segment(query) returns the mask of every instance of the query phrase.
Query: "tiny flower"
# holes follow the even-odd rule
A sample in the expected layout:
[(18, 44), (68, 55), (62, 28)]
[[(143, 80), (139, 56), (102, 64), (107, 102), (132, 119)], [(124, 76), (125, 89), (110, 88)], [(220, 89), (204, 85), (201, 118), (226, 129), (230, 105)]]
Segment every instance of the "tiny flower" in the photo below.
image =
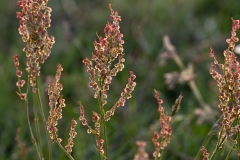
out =
[(27, 94), (25, 93), (20, 93), (19, 95), (21, 99), (22, 100), (26, 100), (27, 96)]
[(25, 85), (25, 80), (20, 80), (19, 78), (19, 80), (16, 84), (16, 86), (21, 87), (23, 87), (24, 83)]
[(92, 120), (94, 123), (98, 122), (100, 118), (96, 112), (93, 112)]
[(103, 146), (104, 140), (102, 139), (100, 139), (97, 144), (97, 146), (99, 153), (104, 154)]
[(87, 119), (85, 118), (82, 119), (82, 124), (83, 126), (87, 125)]
[(207, 150), (203, 145), (201, 149), (200, 149), (202, 153), (203, 157), (203, 160), (208, 160), (209, 159), (209, 155), (210, 155), (207, 151)]

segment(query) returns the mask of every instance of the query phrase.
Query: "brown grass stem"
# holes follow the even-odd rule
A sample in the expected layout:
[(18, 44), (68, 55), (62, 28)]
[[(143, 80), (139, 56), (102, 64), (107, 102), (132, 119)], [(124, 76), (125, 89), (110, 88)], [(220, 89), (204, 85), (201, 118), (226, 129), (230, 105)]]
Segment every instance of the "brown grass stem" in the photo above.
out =
[[(182, 71), (186, 69), (186, 68), (183, 63), (176, 50), (174, 45), (172, 45), (170, 40), (169, 36), (165, 35), (163, 38), (163, 44), (166, 50), (172, 55), (175, 62)], [(208, 110), (209, 110), (209, 107), (208, 107), (203, 99), (201, 94), (194, 80), (190, 80), (189, 82), (188, 80), (188, 84), (193, 93), (195, 97), (198, 101), (200, 105), (201, 105), (203, 109)]]

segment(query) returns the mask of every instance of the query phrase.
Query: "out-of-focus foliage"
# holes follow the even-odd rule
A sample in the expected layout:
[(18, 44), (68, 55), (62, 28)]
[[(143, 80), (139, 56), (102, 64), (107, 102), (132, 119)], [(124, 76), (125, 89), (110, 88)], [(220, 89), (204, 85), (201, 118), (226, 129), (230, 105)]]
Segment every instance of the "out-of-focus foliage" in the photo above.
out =
[[(207, 120), (195, 114), (196, 109), (201, 109), (200, 105), (193, 95), (187, 83), (179, 84), (173, 90), (169, 90), (164, 83), (164, 74), (179, 69), (172, 60), (168, 60), (163, 67), (159, 65), (159, 55), (165, 51), (162, 44), (163, 35), (169, 35), (185, 65), (193, 63), (196, 83), (204, 99), (214, 110), (218, 110), (217, 105), (218, 92), (215, 84), (208, 72), (211, 60), (208, 56), (210, 46), (215, 49), (216, 55), (221, 59), (223, 49), (227, 47), (225, 40), (230, 34), (232, 17), (239, 18), (239, 2), (235, 0), (224, 1), (214, 0), (167, 0), (148, 0), (143, 1), (129, 0), (109, 0), (105, 1), (97, 0), (49, 0), (49, 5), (52, 9), (52, 24), (48, 32), (55, 37), (56, 42), (53, 47), (51, 55), (41, 68), (42, 93), (44, 100), (46, 114), (48, 114), (48, 104), (45, 90), (48, 78), (54, 76), (57, 63), (62, 64), (63, 69), (61, 81), (64, 87), (63, 94), (66, 99), (67, 106), (63, 111), (63, 118), (59, 123), (59, 136), (62, 136), (66, 143), (72, 117), (78, 118), (79, 114), (77, 102), (80, 98), (86, 110), (86, 115), (90, 118), (92, 111), (97, 109), (92, 90), (87, 87), (88, 79), (82, 60), (86, 57), (90, 57), (93, 50), (93, 41), (97, 38), (96, 33), (103, 36), (103, 29), (109, 18), (108, 4), (111, 3), (113, 9), (118, 11), (122, 18), (120, 31), (124, 34), (125, 69), (111, 82), (108, 103), (109, 108), (115, 103), (123, 89), (128, 77), (128, 70), (133, 70), (137, 76), (137, 85), (132, 97), (124, 108), (119, 108), (114, 116), (108, 124), (108, 129), (110, 148), (110, 159), (124, 160), (132, 158), (137, 151), (136, 140), (145, 140), (147, 144), (147, 151), (150, 155), (154, 150), (151, 140), (153, 133), (151, 128), (158, 119), (157, 104), (154, 98), (153, 88), (159, 90), (165, 106), (170, 114), (172, 104), (181, 92), (183, 96), (181, 108), (178, 114), (173, 120), (173, 137), (169, 146), (165, 152), (166, 159), (190, 159), (196, 155), (215, 119)], [(15, 92), (17, 88), (15, 84), (17, 80), (13, 60), (13, 54), (19, 54), (22, 69), (25, 68), (25, 56), (22, 50), (23, 44), (17, 30), (19, 23), (16, 18), (17, 4), (16, 0), (2, 0), (0, 7), (0, 81), (0, 159), (16, 159), (18, 150), (16, 143), (14, 139), (17, 128), (21, 127), (20, 138), (26, 144), (28, 152), (27, 159), (34, 159), (35, 153), (29, 136), (24, 108), (24, 103), (20, 100)], [(94, 137), (86, 133), (86, 128), (82, 127), (79, 122), (77, 129), (78, 133), (72, 155), (77, 159), (97, 159), (97, 153), (94, 148)], [(54, 159), (66, 159), (65, 155), (53, 144)]]

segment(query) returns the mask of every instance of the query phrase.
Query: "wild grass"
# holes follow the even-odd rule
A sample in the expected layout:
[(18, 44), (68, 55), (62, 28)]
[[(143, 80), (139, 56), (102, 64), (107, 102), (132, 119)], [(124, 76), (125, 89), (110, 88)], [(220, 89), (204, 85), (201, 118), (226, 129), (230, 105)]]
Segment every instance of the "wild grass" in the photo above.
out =
[[(81, 84), (93, 89), (93, 100), (97, 101), (95, 106), (89, 106), (87, 102), (77, 102), (79, 106), (78, 120), (75, 116), (70, 120), (63, 119), (70, 124), (69, 138), (64, 140), (61, 137), (59, 122), (65, 116), (64, 108), (68, 107), (62, 94), (63, 86), (60, 81), (63, 77), (64, 70), (60, 63), (57, 66), (56, 75), (50, 79), (45, 89), (40, 80), (41, 74), (41, 67), (50, 55), (52, 47), (55, 42), (54, 37), (48, 34), (48, 29), (51, 25), (51, 13), (52, 9), (48, 6), (48, 0), (18, 0), (18, 6), (21, 11), (16, 13), (20, 23), (18, 30), (25, 45), (23, 49), (26, 55), (26, 72), (22, 71), (18, 55), (14, 56), (17, 80), (16, 84), (17, 88), (16, 92), (20, 99), (24, 102), (25, 108), (26, 123), (29, 131), (29, 141), (31, 141), (35, 151), (27, 150), (25, 145), (21, 141), (19, 137), (20, 131), (19, 129), (16, 135), (15, 140), (19, 149), (18, 156), (19, 160), (28, 158), (28, 152), (35, 152), (36, 157), (41, 160), (46, 159), (54, 159), (54, 154), (51, 147), (57, 144), (60, 150), (70, 159), (74, 159), (73, 148), (75, 143), (85, 143), (83, 142), (76, 142), (76, 135), (80, 136), (77, 129), (83, 127), (87, 131), (80, 134), (90, 134), (94, 139), (94, 143), (90, 145), (97, 155), (93, 151), (91, 156), (103, 160), (111, 159), (111, 145), (108, 140), (111, 135), (108, 132), (111, 121), (111, 117), (115, 115), (116, 110), (126, 106), (127, 101), (133, 98), (134, 89), (137, 87), (135, 71), (129, 71), (130, 75), (126, 80), (126, 85), (118, 95), (117, 99), (113, 100), (109, 92), (114, 83), (113, 79), (117, 77), (117, 74), (123, 70), (125, 62), (123, 44), (123, 35), (120, 30), (120, 24), (121, 18), (115, 10), (109, 4), (110, 12), (110, 22), (107, 23), (104, 29), (104, 36), (97, 35), (97, 40), (93, 42), (94, 50), (91, 56), (82, 60), (89, 79), (88, 84)], [(238, 40), (236, 31), (240, 28), (239, 20), (232, 19), (232, 25), (231, 38), (226, 40), (229, 46), (223, 53), (224, 59), (224, 63), (219, 63), (214, 55), (213, 48), (208, 55), (214, 59), (214, 65), (211, 66), (210, 73), (216, 82), (219, 89), (219, 102), (218, 107), (221, 112), (221, 116), (216, 121), (203, 143), (203, 146), (199, 146), (199, 153), (196, 153), (195, 159), (231, 159), (232, 155), (239, 158), (240, 148), (239, 118), (240, 88), (239, 90), (240, 69), (234, 49)], [(160, 97), (160, 93), (152, 88), (155, 92), (156, 104), (156, 113), (158, 112), (160, 117), (152, 127), (151, 131), (151, 137), (145, 139), (152, 139), (152, 144), (155, 149), (151, 151), (146, 151), (146, 144), (151, 142), (146, 142), (140, 139), (136, 143), (139, 149), (135, 151), (134, 160), (163, 159), (163, 155), (167, 153), (171, 148), (167, 146), (170, 144), (174, 130), (171, 123), (179, 109), (183, 98), (182, 93), (173, 104), (171, 114), (168, 113), (166, 108), (162, 106), (163, 101)], [(191, 64), (187, 67), (185, 67), (175, 48), (170, 42), (169, 37), (165, 36), (163, 41), (166, 49), (165, 55), (161, 55), (162, 61), (165, 58), (173, 59), (182, 71), (165, 74), (166, 82), (169, 88), (173, 89), (176, 83), (187, 83), (196, 99), (202, 108), (197, 113), (215, 114), (212, 107), (205, 102), (195, 82), (195, 75)], [(43, 100), (45, 95), (48, 95), (49, 106), (44, 106)], [(215, 144), (215, 150), (208, 152), (207, 147)], [(117, 130), (118, 126), (125, 125), (119, 120), (114, 126)], [(208, 143), (212, 137), (218, 138), (215, 143)], [(92, 115), (86, 112), (86, 108), (92, 112)], [(23, 78), (22, 74), (27, 74), (27, 79)], [(79, 121), (83, 126), (77, 126)], [(43, 94), (41, 90), (47, 90)], [(113, 144), (118, 142), (111, 141)]]

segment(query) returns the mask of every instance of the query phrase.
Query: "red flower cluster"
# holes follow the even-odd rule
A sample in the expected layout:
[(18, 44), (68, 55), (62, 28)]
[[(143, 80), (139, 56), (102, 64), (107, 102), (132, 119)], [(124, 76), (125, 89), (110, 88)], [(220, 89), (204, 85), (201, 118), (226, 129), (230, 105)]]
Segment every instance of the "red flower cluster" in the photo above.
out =
[(121, 96), (117, 102), (110, 110), (106, 111), (106, 113), (104, 117), (105, 122), (106, 121), (110, 120), (110, 117), (113, 116), (117, 107), (124, 106), (126, 101), (126, 99), (130, 99), (132, 96), (131, 94), (134, 89), (136, 85), (136, 81), (135, 83), (134, 81), (136, 77), (132, 71), (130, 71), (130, 77), (128, 78), (128, 82), (124, 89), (124, 90), (121, 94)]
[[(223, 117), (222, 122), (222, 126), (221, 137), (219, 138), (224, 138), (224, 140), (228, 140), (228, 139), (232, 140), (233, 143), (236, 143), (236, 141), (230, 137), (240, 131), (240, 126), (236, 123), (235, 123), (238, 118), (240, 111), (240, 66), (235, 53), (234, 52), (235, 45), (238, 40), (239, 40), (236, 36), (236, 32), (239, 28), (240, 30), (240, 25), (239, 20), (233, 20), (232, 18), (233, 23), (232, 24), (231, 38), (226, 40), (226, 41), (229, 45), (228, 49), (225, 50), (223, 54), (224, 56), (224, 63), (222, 64), (218, 63), (214, 55), (214, 51), (211, 49), (209, 56), (214, 58), (214, 61), (215, 65), (213, 65), (210, 69), (210, 73), (212, 76), (216, 81), (219, 88), (220, 95), (219, 96), (219, 103), (218, 107), (222, 112)], [(222, 72), (223, 73), (220, 73), (215, 70), (216, 66), (217, 65)]]
[(200, 149), (202, 153), (203, 157), (203, 159), (201, 160), (208, 160), (209, 159), (209, 155), (210, 155), (207, 150), (203, 145), (201, 149)]
[(59, 138), (57, 138), (57, 131), (58, 131), (57, 127), (56, 127), (58, 123), (57, 121), (62, 118), (62, 108), (66, 106), (65, 103), (65, 98), (64, 100), (60, 94), (60, 93), (63, 88), (61, 83), (59, 82), (61, 74), (61, 72), (63, 69), (60, 64), (58, 64), (56, 74), (54, 79), (52, 83), (50, 84), (48, 84), (47, 93), (48, 91), (49, 100), (49, 104), (50, 108), (48, 120), (47, 124), (48, 124), (47, 128), (50, 134), (50, 138), (52, 139), (52, 142), (59, 141), (59, 142), (63, 141)]
[(21, 86), (22, 88), (25, 83), (25, 82), (26, 81), (21, 79), (22, 73), (22, 72), (19, 68), (20, 64), (19, 60), (18, 55), (15, 55), (14, 58), (14, 62), (16, 69), (16, 75), (18, 78), (18, 82), (17, 80), (16, 86), (18, 87), (18, 91), (17, 93), (20, 97), (22, 100), (26, 100), (27, 96), (27, 95), (26, 93), (22, 93), (21, 90)]
[[(131, 98), (132, 96), (131, 94), (137, 84), (134, 81), (136, 77), (132, 71), (130, 71), (130, 76), (127, 84), (124, 90), (121, 94), (121, 96), (117, 102), (110, 110), (106, 112), (103, 108), (107, 103), (107, 92), (112, 81), (112, 77), (117, 75), (117, 73), (123, 69), (125, 60), (123, 50), (123, 46), (124, 41), (122, 40), (123, 36), (120, 31), (119, 21), (121, 21), (121, 18), (116, 11), (113, 10), (109, 4), (109, 6), (111, 13), (110, 18), (112, 21), (112, 23), (107, 23), (104, 29), (105, 37), (98, 36), (98, 41), (94, 41), (94, 52), (91, 59), (86, 58), (82, 61), (87, 68), (87, 72), (89, 73), (89, 77), (90, 81), (88, 85), (90, 87), (95, 91), (94, 98), (98, 98), (98, 105), (99, 113), (93, 112), (92, 119), (93, 124), (94, 122), (94, 128), (87, 124), (87, 120), (84, 115), (84, 109), (80, 101), (79, 103), (80, 115), (79, 119), (81, 120), (83, 125), (88, 127), (87, 133), (91, 133), (95, 136), (97, 148), (102, 157), (105, 151), (107, 157), (108, 152), (103, 149), (104, 140), (100, 138), (100, 133), (102, 133), (102, 128), (106, 127), (104, 122), (110, 120), (110, 118), (114, 113), (117, 107), (124, 106), (127, 99)], [(106, 131), (103, 128), (103, 133)], [(116, 60), (118, 62), (113, 64)]]
[[(95, 41), (94, 44), (94, 53), (92, 56), (91, 61), (87, 58), (82, 61), (86, 65), (89, 76), (90, 81), (89, 86), (95, 90), (95, 94), (94, 97), (98, 99), (100, 92), (105, 100), (107, 97), (107, 92), (109, 89), (109, 84), (111, 83), (112, 77), (112, 76), (116, 76), (116, 74), (124, 68), (123, 62), (126, 60), (122, 57), (124, 56), (122, 43), (123, 45), (124, 41), (122, 40), (123, 34), (120, 33), (120, 30), (119, 21), (121, 21), (121, 17), (118, 14), (118, 12), (113, 11), (110, 4), (109, 6), (111, 13), (110, 19), (114, 22), (111, 23), (107, 23), (107, 24), (104, 30), (105, 36), (104, 38), (99, 36), (98, 37), (99, 42)], [(112, 63), (117, 57), (118, 59), (118, 63), (114, 64), (112, 69)], [(104, 106), (107, 102), (106, 99), (103, 103)], [(95, 66), (93, 66), (93, 62), (95, 62)], [(96, 76), (97, 76), (97, 80), (96, 81)], [(96, 74), (97, 71), (97, 75)]]
[(74, 119), (72, 119), (71, 128), (69, 134), (70, 138), (69, 136), (68, 143), (65, 147), (68, 153), (70, 154), (72, 151), (73, 146), (74, 144), (73, 139), (76, 137), (77, 133), (75, 130), (77, 123)]
[(44, 63), (44, 62), (48, 57), (50, 55), (52, 46), (54, 43), (54, 37), (48, 35), (47, 30), (48, 27), (50, 27), (50, 23), (51, 21), (50, 16), (51, 8), (47, 7), (47, 4), (48, 0), (18, 0), (18, 6), (21, 10), (21, 12), (17, 12), (17, 19), (18, 17), (20, 23), (20, 27), (18, 29), (19, 33), (22, 37), (23, 42), (26, 42), (25, 46), (23, 50), (26, 54), (27, 60), (27, 64), (26, 62), (27, 67), (26, 69), (29, 74), (30, 80), (30, 84), (32, 87), (32, 91), (36, 93), (36, 80), (37, 78), (40, 74), (40, 63)]
[(155, 146), (155, 150), (153, 154), (153, 157), (160, 157), (161, 155), (161, 153), (160, 152), (165, 149), (165, 148), (170, 142), (171, 137), (172, 133), (172, 127), (170, 125), (171, 119), (172, 118), (165, 113), (164, 112), (165, 110), (162, 105), (163, 101), (160, 99), (160, 95), (158, 91), (154, 90), (155, 92), (155, 97), (158, 103), (158, 111), (160, 115), (159, 121), (160, 123), (160, 132), (155, 131), (152, 140)]

